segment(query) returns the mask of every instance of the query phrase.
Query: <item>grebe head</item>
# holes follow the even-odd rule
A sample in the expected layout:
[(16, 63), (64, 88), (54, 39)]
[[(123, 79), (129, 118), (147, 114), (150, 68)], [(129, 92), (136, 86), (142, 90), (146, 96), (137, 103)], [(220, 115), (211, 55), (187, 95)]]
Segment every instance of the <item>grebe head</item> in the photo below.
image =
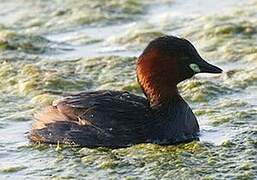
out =
[(177, 93), (177, 84), (182, 81), (186, 79), (191, 78), (194, 74), (201, 73), (220, 73), (223, 71), (221, 69), (215, 66), (208, 63), (199, 55), (197, 51), (191, 43), (187, 40), (172, 36), (164, 36), (153, 40), (149, 44), (145, 49), (138, 59), (137, 66), (136, 68), (138, 81), (151, 104), (157, 104), (167, 100), (171, 98)]

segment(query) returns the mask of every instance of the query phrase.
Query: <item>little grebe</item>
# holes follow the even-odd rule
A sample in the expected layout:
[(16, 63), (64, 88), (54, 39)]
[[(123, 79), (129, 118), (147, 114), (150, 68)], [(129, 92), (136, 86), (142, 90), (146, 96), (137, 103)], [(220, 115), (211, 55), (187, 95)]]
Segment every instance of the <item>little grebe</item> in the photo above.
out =
[(115, 148), (128, 146), (140, 143), (175, 144), (182, 142), (187, 142), (198, 139), (199, 126), (196, 118), (191, 109), (179, 94), (177, 88), (177, 84), (184, 80), (189, 78), (198, 73), (222, 73), (221, 69), (208, 63), (202, 59), (192, 44), (187, 40), (172, 36), (164, 36), (151, 41), (138, 59), (136, 66), (137, 79), (147, 99), (124, 91), (114, 91), (106, 90), (91, 92), (84, 92), (71, 95), (54, 105), (47, 107), (36, 115), (29, 137), (33, 142), (75, 144), (90, 147), (97, 147), (101, 146)]

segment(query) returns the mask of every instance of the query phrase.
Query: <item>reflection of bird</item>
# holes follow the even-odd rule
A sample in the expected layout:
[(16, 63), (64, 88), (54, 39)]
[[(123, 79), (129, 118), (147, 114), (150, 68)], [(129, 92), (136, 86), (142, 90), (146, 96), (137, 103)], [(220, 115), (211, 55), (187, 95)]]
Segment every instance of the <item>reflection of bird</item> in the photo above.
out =
[(29, 137), (32, 141), (48, 143), (66, 143), (92, 147), (102, 146), (115, 148), (128, 146), (134, 144), (147, 142), (151, 143), (166, 144), (173, 144), (183, 142), (187, 142), (196, 139), (199, 131), (198, 123), (191, 109), (178, 93), (177, 88), (178, 83), (193, 76), (194, 74), (203, 72), (212, 73), (222, 73), (221, 69), (208, 63), (201, 58), (192, 44), (186, 40), (171, 36), (164, 36), (151, 41), (138, 59), (136, 69), (138, 81), (147, 99), (127, 92), (109, 90), (92, 92), (84, 92), (66, 97), (61, 101), (55, 105), (46, 108), (35, 116), (35, 120), (31, 131)]

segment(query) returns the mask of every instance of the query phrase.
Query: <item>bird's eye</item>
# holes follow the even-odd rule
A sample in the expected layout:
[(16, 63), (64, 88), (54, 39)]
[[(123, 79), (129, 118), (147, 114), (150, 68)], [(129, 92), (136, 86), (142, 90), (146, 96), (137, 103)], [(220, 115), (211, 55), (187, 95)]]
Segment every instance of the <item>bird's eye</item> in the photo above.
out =
[(199, 73), (201, 71), (198, 65), (193, 63), (188, 66), (196, 73)]

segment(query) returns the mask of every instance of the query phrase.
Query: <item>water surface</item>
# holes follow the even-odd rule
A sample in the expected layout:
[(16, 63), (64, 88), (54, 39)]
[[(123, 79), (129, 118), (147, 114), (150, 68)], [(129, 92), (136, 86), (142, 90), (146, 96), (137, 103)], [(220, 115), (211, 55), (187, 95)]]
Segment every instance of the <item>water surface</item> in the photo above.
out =
[[(119, 0), (69, 1), (51, 0), (0, 0), (0, 154), (0, 179), (144, 179), (257, 179), (257, 173), (257, 29), (257, 0), (244, 1), (234, 0), (223, 1), (213, 0), (208, 1), (196, 0), (163, 0), (159, 1)], [(224, 73), (219, 75), (199, 75), (180, 84), (179, 89), (182, 95), (190, 105), (197, 116), (201, 127), (201, 141), (174, 146), (161, 146), (150, 144), (142, 144), (115, 150), (103, 148), (92, 149), (49, 145), (33, 145), (25, 138), (33, 120), (33, 114), (42, 107), (61, 97), (65, 92), (72, 92), (86, 90), (111, 89), (126, 90), (142, 95), (136, 80), (134, 69), (136, 58), (151, 39), (166, 34), (175, 35), (189, 39), (197, 48), (204, 58), (224, 69)]]

